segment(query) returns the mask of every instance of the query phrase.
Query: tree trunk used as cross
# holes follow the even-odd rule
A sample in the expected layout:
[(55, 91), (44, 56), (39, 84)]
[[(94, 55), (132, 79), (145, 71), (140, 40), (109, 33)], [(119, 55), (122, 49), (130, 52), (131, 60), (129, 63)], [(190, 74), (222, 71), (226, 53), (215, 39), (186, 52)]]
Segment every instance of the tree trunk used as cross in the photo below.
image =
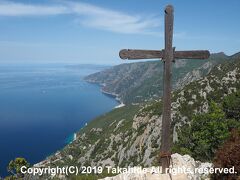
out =
[(173, 11), (173, 6), (169, 5), (165, 9), (165, 49), (161, 50), (140, 50), (124, 49), (120, 51), (119, 55), (121, 59), (162, 59), (164, 63), (164, 71), (163, 75), (164, 79), (163, 88), (163, 111), (162, 122), (161, 145), (161, 152), (160, 154), (163, 173), (167, 173), (166, 168), (169, 168), (171, 155), (170, 150), (172, 142), (171, 135), (171, 78), (172, 74), (171, 69), (172, 63), (176, 59), (207, 59), (210, 55), (209, 51), (205, 50), (187, 51), (175, 51), (175, 48), (172, 47), (173, 31), (173, 18), (174, 20)]

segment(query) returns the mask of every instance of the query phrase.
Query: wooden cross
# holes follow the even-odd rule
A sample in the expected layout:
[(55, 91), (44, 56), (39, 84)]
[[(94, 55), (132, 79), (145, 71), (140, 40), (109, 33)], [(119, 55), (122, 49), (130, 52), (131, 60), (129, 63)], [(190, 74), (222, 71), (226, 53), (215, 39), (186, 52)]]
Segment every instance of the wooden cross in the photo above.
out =
[(174, 20), (173, 11), (173, 6), (169, 5), (165, 7), (165, 49), (161, 50), (140, 50), (124, 49), (120, 51), (119, 55), (121, 59), (130, 59), (128, 60), (135, 59), (162, 59), (164, 63), (164, 71), (163, 76), (164, 74), (163, 93), (163, 114), (162, 123), (161, 146), (161, 152), (160, 154), (163, 173), (167, 173), (165, 168), (169, 168), (170, 162), (169, 162), (171, 155), (170, 150), (172, 142), (171, 135), (171, 78), (172, 74), (171, 69), (172, 63), (176, 59), (207, 59), (210, 55), (209, 51), (205, 50), (189, 51), (175, 51), (175, 48), (172, 47), (173, 31), (173, 18)]

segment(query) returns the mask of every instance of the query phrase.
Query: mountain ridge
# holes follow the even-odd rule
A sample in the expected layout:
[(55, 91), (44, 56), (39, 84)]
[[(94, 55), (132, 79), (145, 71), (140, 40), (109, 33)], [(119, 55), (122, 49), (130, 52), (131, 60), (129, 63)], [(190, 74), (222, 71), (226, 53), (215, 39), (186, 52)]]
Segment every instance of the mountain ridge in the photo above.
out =
[[(114, 95), (119, 100), (125, 104), (138, 103), (145, 102), (151, 100), (155, 100), (162, 96), (163, 82), (163, 63), (160, 61), (149, 61), (145, 62), (130, 63), (118, 65), (100, 72), (89, 75), (84, 78), (87, 82), (96, 83), (100, 85), (103, 92)], [(213, 67), (218, 64), (228, 60), (230, 56), (228, 56), (223, 53), (215, 53), (211, 54), (210, 58), (206, 60), (178, 60), (174, 63), (173, 68), (173, 77), (172, 81), (173, 85), (173, 89), (183, 88), (183, 86), (208, 74)]]
[[(161, 100), (139, 105), (128, 105), (124, 107), (116, 109), (106, 114), (99, 117), (92, 121), (78, 132), (76, 140), (54, 155), (49, 157), (43, 162), (37, 165), (47, 166), (49, 165), (56, 166), (62, 166), (75, 164), (79, 166), (104, 166), (106, 165), (123, 167), (141, 165), (145, 167), (151, 166), (155, 164), (157, 159), (161, 143), (161, 135), (162, 104)], [(224, 97), (240, 89), (240, 58), (225, 62), (216, 66), (210, 71), (208, 75), (190, 83), (181, 89), (175, 90), (172, 94), (172, 121), (173, 133), (172, 137), (175, 142), (178, 138), (177, 133), (181, 126), (191, 121), (191, 117), (195, 114), (208, 112), (210, 101), (220, 103)]]

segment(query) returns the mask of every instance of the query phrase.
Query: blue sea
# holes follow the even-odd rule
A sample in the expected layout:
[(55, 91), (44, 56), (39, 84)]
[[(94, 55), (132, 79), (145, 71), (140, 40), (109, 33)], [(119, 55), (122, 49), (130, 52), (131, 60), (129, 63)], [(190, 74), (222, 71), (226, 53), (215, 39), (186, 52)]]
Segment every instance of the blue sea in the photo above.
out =
[(72, 140), (74, 132), (76, 132), (92, 119), (111, 110), (111, 109), (119, 104), (113, 97), (102, 94), (98, 85), (88, 83), (83, 80), (83, 76), (102, 70), (106, 66), (84, 65), (78, 65), (78, 66), (62, 64), (41, 64), (36, 65), (0, 65), (0, 177), (6, 176), (7, 172), (6, 168), (9, 161), (18, 157), (23, 157), (32, 164), (36, 163), (53, 153), (62, 148)]

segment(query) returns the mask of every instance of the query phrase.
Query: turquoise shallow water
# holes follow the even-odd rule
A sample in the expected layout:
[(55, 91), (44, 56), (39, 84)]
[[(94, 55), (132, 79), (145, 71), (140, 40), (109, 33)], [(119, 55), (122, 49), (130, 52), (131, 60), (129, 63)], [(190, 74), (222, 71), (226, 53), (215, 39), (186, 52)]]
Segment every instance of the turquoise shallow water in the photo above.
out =
[(71, 143), (74, 139), (74, 137), (75, 133), (74, 133), (70, 135), (65, 139), (66, 144), (67, 144)]
[(100, 87), (94, 84), (90, 84), (82, 80), (84, 76), (103, 69), (103, 67), (95, 66), (78, 66), (78, 68), (74, 68), (61, 64), (53, 64), (51, 65), (0, 65), (0, 148), (0, 176), (4, 176), (7, 174), (6, 169), (7, 163), (12, 159), (19, 157), (24, 157), (32, 164), (42, 160), (47, 156), (62, 148), (73, 139), (73, 133), (78, 131), (82, 127), (90, 120), (104, 113), (109, 111), (119, 103), (115, 99), (100, 92)]

